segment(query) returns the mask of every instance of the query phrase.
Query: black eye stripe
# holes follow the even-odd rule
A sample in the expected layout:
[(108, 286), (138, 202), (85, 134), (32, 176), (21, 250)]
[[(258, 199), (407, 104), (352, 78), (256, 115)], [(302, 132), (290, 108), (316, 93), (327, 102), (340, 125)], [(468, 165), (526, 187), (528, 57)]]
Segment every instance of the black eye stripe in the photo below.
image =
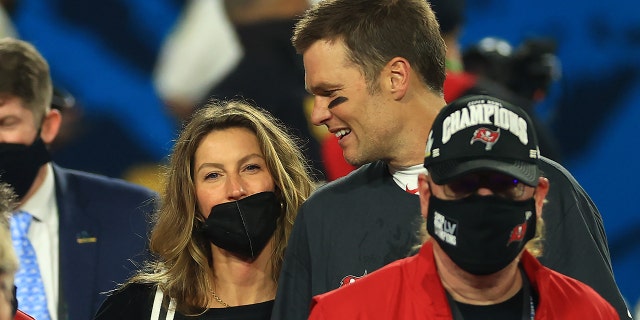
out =
[(331, 101), (328, 106), (329, 109), (333, 108), (347, 101), (348, 99), (345, 97), (340, 96)]

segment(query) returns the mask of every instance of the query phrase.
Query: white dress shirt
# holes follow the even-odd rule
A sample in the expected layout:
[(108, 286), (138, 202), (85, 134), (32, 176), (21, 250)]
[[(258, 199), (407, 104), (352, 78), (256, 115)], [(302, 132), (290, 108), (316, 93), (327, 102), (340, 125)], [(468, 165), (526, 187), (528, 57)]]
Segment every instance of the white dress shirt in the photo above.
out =
[(408, 192), (414, 194), (419, 194), (418, 189), (418, 175), (421, 173), (426, 173), (426, 169), (424, 167), (423, 164), (421, 164), (408, 167), (394, 167), (389, 164), (389, 170), (394, 180), (399, 187)]
[(33, 216), (32, 222), (28, 232), (28, 237), (32, 244), (35, 250), (45, 290), (47, 301), (47, 306), (50, 314), (51, 320), (57, 320), (59, 284), (59, 223), (56, 199), (53, 168), (50, 162), (47, 166), (46, 176), (43, 183), (40, 187), (27, 202), (22, 205), (19, 209), (27, 212)]

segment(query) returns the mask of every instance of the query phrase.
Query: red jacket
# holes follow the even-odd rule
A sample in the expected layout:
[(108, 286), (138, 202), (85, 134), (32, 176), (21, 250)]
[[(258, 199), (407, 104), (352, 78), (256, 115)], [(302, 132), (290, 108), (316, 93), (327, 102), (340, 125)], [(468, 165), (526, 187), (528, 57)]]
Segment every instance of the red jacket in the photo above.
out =
[(35, 320), (34, 318), (27, 314), (19, 310), (18, 309), (14, 317), (14, 320)]
[[(308, 319), (429, 319), (448, 320), (453, 318), (447, 301), (446, 294), (436, 270), (431, 241), (423, 245), (418, 255), (394, 262), (362, 278), (351, 284), (313, 298), (311, 315)], [(539, 303), (536, 309), (535, 319), (620, 319), (613, 307), (588, 286), (574, 279), (565, 276), (543, 266), (532, 256), (526, 250), (522, 256), (521, 263), (528, 277), (532, 287), (539, 294)]]

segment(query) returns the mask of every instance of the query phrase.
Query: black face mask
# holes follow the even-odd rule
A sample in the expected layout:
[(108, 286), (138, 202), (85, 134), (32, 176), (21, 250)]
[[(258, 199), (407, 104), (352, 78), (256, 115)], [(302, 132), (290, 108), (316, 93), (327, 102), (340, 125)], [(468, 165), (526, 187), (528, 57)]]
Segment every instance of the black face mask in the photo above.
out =
[(19, 199), (23, 198), (29, 190), (34, 181), (41, 166), (50, 161), (51, 157), (42, 139), (38, 136), (34, 142), (30, 146), (22, 144), (8, 143), (0, 143), (0, 180), (10, 184)]
[(221, 204), (213, 207), (202, 228), (206, 237), (216, 246), (233, 253), (244, 259), (255, 259), (262, 251), (272, 236), (276, 228), (277, 220), (281, 213), (281, 206), (274, 192), (261, 192), (236, 201)]
[(485, 275), (494, 273), (503, 269), (516, 258), (527, 242), (535, 236), (536, 223), (535, 199), (516, 201), (494, 196), (485, 196), (474, 195), (458, 200), (442, 200), (431, 195), (427, 223), (427, 231), (454, 263), (467, 272), (477, 275)]

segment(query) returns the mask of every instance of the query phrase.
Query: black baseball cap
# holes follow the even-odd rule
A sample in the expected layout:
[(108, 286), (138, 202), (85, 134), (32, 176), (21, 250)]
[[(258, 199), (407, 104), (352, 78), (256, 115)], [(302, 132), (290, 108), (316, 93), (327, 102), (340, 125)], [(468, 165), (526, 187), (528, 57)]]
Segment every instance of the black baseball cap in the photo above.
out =
[(463, 175), (477, 171), (492, 170), (513, 176), (529, 186), (537, 186), (540, 171), (538, 164), (540, 155), (537, 138), (532, 120), (524, 110), (505, 101), (486, 95), (474, 95), (460, 98), (445, 106), (435, 118), (428, 140), (425, 152), (424, 165), (433, 181), (438, 184), (444, 184)]

